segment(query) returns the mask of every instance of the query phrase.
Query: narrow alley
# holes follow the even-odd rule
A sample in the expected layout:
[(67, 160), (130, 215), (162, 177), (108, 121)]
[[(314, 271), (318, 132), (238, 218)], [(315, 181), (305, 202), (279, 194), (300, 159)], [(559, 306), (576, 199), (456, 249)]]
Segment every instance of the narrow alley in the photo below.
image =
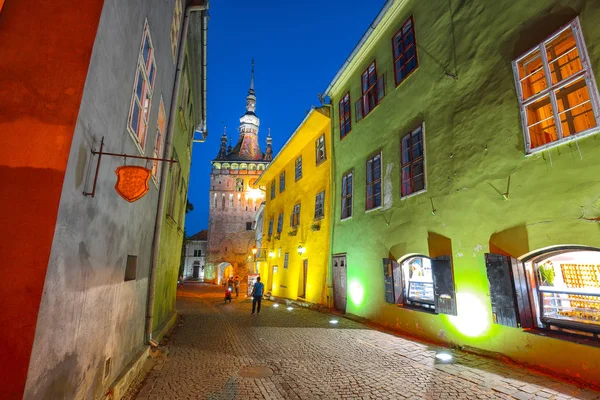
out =
[[(262, 313), (250, 315), (251, 301), (241, 297), (224, 305), (221, 287), (205, 284), (187, 284), (178, 292), (177, 307), (182, 318), (163, 350), (166, 355), (127, 398), (148, 399), (513, 399), (600, 399), (600, 393), (578, 387), (526, 369), (485, 358), (435, 347), (378, 331), (354, 321), (306, 309), (263, 301)], [(436, 354), (452, 354), (452, 361), (444, 362), (436, 359)]]

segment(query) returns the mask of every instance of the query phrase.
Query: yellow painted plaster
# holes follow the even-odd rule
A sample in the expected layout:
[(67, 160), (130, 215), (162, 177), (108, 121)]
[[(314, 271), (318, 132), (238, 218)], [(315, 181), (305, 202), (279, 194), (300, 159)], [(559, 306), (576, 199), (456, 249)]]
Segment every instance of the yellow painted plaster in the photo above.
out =
[[(326, 282), (329, 258), (330, 228), (329, 220), (330, 216), (330, 129), (329, 110), (325, 108), (313, 108), (256, 183), (256, 187), (263, 186), (267, 188), (262, 245), (271, 254), (266, 261), (259, 264), (259, 270), (264, 283), (274, 296), (292, 299), (302, 299), (311, 303), (326, 303)], [(294, 237), (288, 233), (294, 230), (290, 225), (290, 218), (295, 204), (301, 204), (300, 224)], [(316, 140), (323, 135), (325, 139), (326, 159), (317, 166), (316, 157)], [(324, 209), (324, 218), (314, 219), (316, 195), (325, 190)], [(308, 261), (308, 271), (305, 298), (300, 298), (304, 259)], [(302, 178), (295, 180), (295, 160), (302, 155)], [(283, 226), (281, 234), (277, 235), (277, 225), (278, 215), (283, 212)], [(280, 192), (280, 174), (285, 171), (285, 190)], [(271, 199), (271, 184), (274, 180), (276, 185), (276, 198)], [(269, 237), (269, 222), (273, 218), (273, 234)], [(284, 268), (284, 259), (286, 252), (289, 256), (288, 267)], [(305, 254), (299, 254), (299, 245), (306, 249)], [(314, 224), (319, 224), (319, 230), (311, 229)]]

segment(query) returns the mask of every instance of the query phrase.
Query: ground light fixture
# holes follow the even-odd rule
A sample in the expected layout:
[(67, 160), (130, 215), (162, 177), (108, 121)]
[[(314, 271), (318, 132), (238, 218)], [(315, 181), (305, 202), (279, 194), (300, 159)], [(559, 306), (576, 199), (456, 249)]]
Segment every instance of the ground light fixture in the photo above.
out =
[(329, 323), (334, 325), (338, 324), (339, 321), (337, 319), (333, 319), (329, 321)]
[(292, 311), (293, 309), (293, 307), (289, 306), (287, 308), (288, 311)]
[(453, 359), (452, 355), (446, 352), (438, 352), (440, 353), (436, 353), (435, 358), (443, 362), (449, 362)]
[(276, 303), (274, 304), (273, 305), (274, 308), (278, 308), (279, 306), (280, 305)]

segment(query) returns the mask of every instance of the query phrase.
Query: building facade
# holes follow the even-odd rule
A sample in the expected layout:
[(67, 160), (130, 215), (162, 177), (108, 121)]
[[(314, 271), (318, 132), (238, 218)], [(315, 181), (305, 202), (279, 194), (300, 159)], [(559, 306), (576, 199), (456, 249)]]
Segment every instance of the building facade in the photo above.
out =
[(247, 275), (247, 258), (255, 244), (255, 234), (253, 228), (254, 216), (264, 198), (264, 193), (259, 189), (252, 188), (254, 183), (272, 160), (272, 148), (270, 135), (268, 136), (265, 152), (261, 150), (258, 137), (260, 121), (255, 113), (256, 105), (256, 97), (254, 89), (254, 67), (252, 67), (251, 83), (246, 100), (246, 113), (240, 118), (239, 137), (235, 147), (227, 146), (227, 134), (223, 133), (219, 153), (212, 163), (212, 170), (210, 175), (208, 244), (205, 276), (205, 280), (220, 283), (224, 277), (237, 275), (242, 278)]
[[(3, 192), (0, 203), (7, 212), (0, 217), (3, 234), (0, 252), (3, 256), (2, 279), (9, 283), (0, 292), (4, 301), (0, 397), (4, 399), (71, 398), (98, 398), (108, 393), (125, 369), (138, 361), (147, 349), (146, 321), (152, 316), (149, 305), (154, 239), (163, 181), (152, 161), (129, 158), (92, 154), (103, 144), (103, 151), (149, 158), (169, 158), (169, 126), (173, 94), (177, 89), (177, 58), (182, 41), (186, 7), (179, 1), (107, 1), (87, 1), (84, 6), (74, 8), (72, 3), (33, 4), (6, 2), (0, 11), (0, 127), (4, 136), (0, 170)], [(127, 202), (115, 192), (115, 170), (122, 165), (145, 167), (149, 178), (147, 194), (135, 202)], [(196, 2), (197, 18), (206, 8), (203, 2)], [(37, 244), (34, 253), (23, 249), (32, 243)], [(190, 40), (202, 43), (200, 36)]]
[(433, 7), (428, 1), (388, 1), (326, 91), (332, 104), (333, 188), (332, 278), (336, 308), (429, 340), (506, 355), (517, 362), (539, 366), (554, 373), (598, 384), (600, 315), (600, 232), (598, 228), (598, 135), (600, 113), (597, 80), (600, 69), (599, 28), (600, 6), (594, 2), (542, 1), (462, 2), (460, 6)]
[(329, 258), (330, 228), (330, 157), (328, 153), (330, 142), (330, 130), (329, 107), (311, 108), (311, 110), (269, 166), (254, 185), (267, 187), (267, 195), (263, 218), (264, 222), (261, 245), (261, 255), (265, 255), (258, 264), (261, 278), (272, 296), (314, 303), (328, 304), (327, 277)]
[(204, 281), (205, 273), (205, 263), (207, 248), (207, 230), (203, 230), (188, 238), (185, 247), (185, 256), (183, 274), (183, 280)]

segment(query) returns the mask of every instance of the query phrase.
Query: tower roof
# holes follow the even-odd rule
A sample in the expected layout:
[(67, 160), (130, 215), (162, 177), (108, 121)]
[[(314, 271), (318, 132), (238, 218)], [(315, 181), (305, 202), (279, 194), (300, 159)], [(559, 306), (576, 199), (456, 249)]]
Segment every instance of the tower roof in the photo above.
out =
[(223, 151), (225, 147), (222, 142), (221, 148), (217, 157), (214, 161), (270, 161), (269, 150), (266, 155), (261, 149), (258, 140), (258, 134), (260, 121), (255, 112), (256, 106), (256, 97), (254, 87), (254, 60), (252, 60), (251, 76), (250, 81), (250, 85), (246, 99), (246, 112), (240, 117), (239, 138), (235, 146), (227, 151)]

